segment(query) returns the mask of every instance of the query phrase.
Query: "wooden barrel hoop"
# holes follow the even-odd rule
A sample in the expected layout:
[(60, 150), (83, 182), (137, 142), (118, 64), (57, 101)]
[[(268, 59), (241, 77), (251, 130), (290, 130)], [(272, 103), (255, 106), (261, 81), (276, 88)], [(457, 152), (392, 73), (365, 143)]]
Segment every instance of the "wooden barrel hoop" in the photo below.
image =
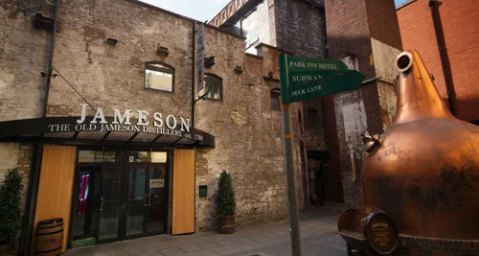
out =
[(37, 224), (37, 228), (35, 234), (34, 251), (34, 255), (40, 255), (44, 256), (55, 255), (60, 255), (62, 250), (63, 238), (64, 231), (62, 218), (51, 219), (42, 221)]

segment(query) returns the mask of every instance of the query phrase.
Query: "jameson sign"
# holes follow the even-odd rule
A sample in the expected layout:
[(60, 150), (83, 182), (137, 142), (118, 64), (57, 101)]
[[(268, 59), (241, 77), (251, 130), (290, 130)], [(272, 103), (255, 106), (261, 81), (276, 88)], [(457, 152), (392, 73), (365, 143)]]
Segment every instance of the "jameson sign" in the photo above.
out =
[(125, 132), (148, 133), (161, 134), (187, 138), (202, 141), (202, 136), (198, 134), (192, 134), (190, 131), (190, 119), (176, 116), (159, 112), (150, 113), (146, 111), (142, 110), (133, 111), (129, 109), (122, 111), (117, 108), (112, 108), (110, 113), (106, 112), (111, 116), (106, 116), (104, 111), (101, 107), (97, 108), (94, 116), (86, 116), (88, 104), (81, 104), (80, 113), (82, 114), (72, 123), (50, 123), (47, 128), (47, 132), (79, 132), (88, 131), (111, 132)]
[(361, 73), (353, 70), (348, 70), (347, 66), (342, 61), (323, 59), (319, 59), (291, 56), (281, 54), (279, 57), (282, 103), (287, 103), (296, 102), (345, 91), (357, 89), (365, 77)]

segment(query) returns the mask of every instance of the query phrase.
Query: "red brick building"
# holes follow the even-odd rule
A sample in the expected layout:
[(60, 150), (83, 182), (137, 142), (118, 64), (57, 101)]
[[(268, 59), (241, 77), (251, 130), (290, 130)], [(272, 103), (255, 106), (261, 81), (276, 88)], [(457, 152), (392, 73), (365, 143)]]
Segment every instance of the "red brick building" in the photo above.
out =
[[(444, 71), (445, 69), (447, 74), (447, 63), (449, 63), (451, 85), (453, 94), (451, 98), (455, 105), (454, 111), (456, 116), (466, 121), (479, 122), (479, 92), (477, 82), (479, 78), (479, 73), (475, 70), (479, 63), (479, 1), (473, 0), (450, 0), (444, 1), (412, 0), (399, 7), (397, 11), (403, 46), (404, 50), (417, 49), (423, 58), (430, 72), (434, 77), (436, 86), (444, 100), (448, 101)], [(439, 46), (436, 35), (441, 36), (441, 32), (444, 39), (444, 48)], [(446, 68), (441, 64), (440, 49), (442, 48), (445, 58)], [(433, 12), (437, 13), (436, 30), (433, 18)]]

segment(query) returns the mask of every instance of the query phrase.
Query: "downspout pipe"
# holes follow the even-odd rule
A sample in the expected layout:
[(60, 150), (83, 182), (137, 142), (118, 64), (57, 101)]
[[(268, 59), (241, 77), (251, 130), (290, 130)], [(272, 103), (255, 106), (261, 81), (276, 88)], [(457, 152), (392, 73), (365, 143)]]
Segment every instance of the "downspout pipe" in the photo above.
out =
[(59, 0), (55, 0), (54, 3), (54, 18), (53, 29), (51, 33), (49, 47), (47, 70), (47, 74), (45, 84), (45, 96), (43, 108), (42, 117), (45, 118), (47, 114), (47, 108), (48, 104), (49, 94), (51, 83), (51, 79), (53, 71), (53, 67), (54, 49), (55, 45), (56, 37), (55, 35), (58, 27), (58, 20), (57, 22), (59, 7)]
[[(32, 158), (32, 168), (29, 180), (26, 202), (21, 235), (20, 245), (18, 251), (18, 255), (30, 255), (32, 251), (32, 245), (36, 207), (39, 185), (41, 162), (43, 150), (43, 134), (41, 134), (39, 138), (35, 143)], [(53, 71), (53, 63), (55, 40), (55, 36), (58, 26), (59, 0), (53, 1), (54, 7), (53, 30), (51, 31), (49, 43), (47, 65), (47, 73), (45, 83), (45, 96), (42, 111), (42, 117), (45, 118), (47, 114), (47, 110), (50, 86), (51, 86), (51, 79)]]
[(456, 115), (457, 108), (456, 105), (456, 94), (452, 78), (452, 73), (448, 55), (445, 40), (442, 24), (439, 12), (439, 8), (440, 3), (436, 0), (429, 0), (428, 4), (430, 8), (436, 37), (437, 44), (444, 76), (446, 89), (448, 97), (448, 101), (450, 109), (450, 112), (454, 115)]
[(192, 22), (192, 76), (191, 97), (191, 128), (194, 129), (195, 125), (195, 75), (196, 57), (195, 53), (196, 47), (196, 36), (195, 38), (196, 32), (196, 22), (194, 19)]

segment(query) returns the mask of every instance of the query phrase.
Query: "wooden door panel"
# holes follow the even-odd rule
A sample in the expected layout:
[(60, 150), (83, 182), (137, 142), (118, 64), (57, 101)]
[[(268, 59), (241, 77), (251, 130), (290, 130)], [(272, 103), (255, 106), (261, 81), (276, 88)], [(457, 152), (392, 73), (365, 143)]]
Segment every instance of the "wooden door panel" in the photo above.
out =
[(195, 199), (194, 168), (194, 150), (188, 149), (174, 149), (173, 174), (173, 198), (172, 221), (172, 235), (194, 233), (195, 231), (195, 207), (194, 203)]
[(76, 153), (76, 147), (68, 146), (44, 145), (42, 159), (41, 169), (35, 216), (35, 228), (39, 221), (55, 218), (63, 218), (64, 228), (64, 238), (62, 250), (64, 253), (67, 245), (71, 208), (71, 203)]

